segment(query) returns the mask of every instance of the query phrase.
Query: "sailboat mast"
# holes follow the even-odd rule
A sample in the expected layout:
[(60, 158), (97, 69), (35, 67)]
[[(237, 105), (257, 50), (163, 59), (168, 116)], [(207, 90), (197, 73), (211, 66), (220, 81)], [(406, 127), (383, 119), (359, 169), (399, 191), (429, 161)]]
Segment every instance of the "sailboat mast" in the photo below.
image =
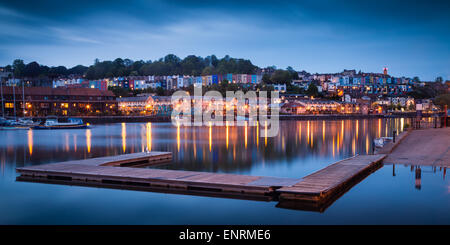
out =
[(26, 112), (25, 110), (26, 108), (25, 102), (24, 91), (24, 79), (22, 82), (22, 99), (23, 103), (22, 101), (23, 105), (23, 117), (26, 117), (26, 114), (25, 116)]
[(6, 116), (4, 114), (4, 103), (3, 92), (3, 88), (2, 83), (3, 83), (0, 79), (0, 86), (1, 100), (2, 106), (1, 104), (2, 108), (2, 117)]
[(16, 108), (15, 93), (15, 84), (13, 81), (13, 87), (12, 85), (13, 89), (13, 101), (14, 115), (14, 120), (16, 120)]

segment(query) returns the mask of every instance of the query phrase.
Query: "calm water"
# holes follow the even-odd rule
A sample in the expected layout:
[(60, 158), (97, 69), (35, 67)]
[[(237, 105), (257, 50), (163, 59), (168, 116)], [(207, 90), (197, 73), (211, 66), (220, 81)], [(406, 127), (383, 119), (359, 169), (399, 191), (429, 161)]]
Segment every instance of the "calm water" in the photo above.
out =
[(159, 168), (299, 178), (318, 170), (338, 160), (358, 154), (370, 154), (372, 150), (371, 142), (374, 137), (391, 136), (394, 128), (399, 132), (408, 121), (404, 119), (375, 119), (371, 120), (307, 121), (282, 121), (280, 127), (280, 134), (274, 138), (264, 138), (264, 127), (175, 127), (170, 124), (154, 123), (136, 123), (97, 125), (87, 130), (54, 131), (34, 130), (0, 131), (0, 161), (1, 165), (0, 186), (0, 224), (450, 224), (450, 183), (445, 169), (426, 167), (421, 167), (421, 181), (417, 182), (415, 167), (399, 165), (386, 165), (357, 185), (339, 199), (323, 213), (276, 208), (276, 202), (264, 202), (109, 189), (17, 182), (15, 168), (25, 166), (70, 160), (145, 151), (145, 150), (174, 152), (174, 160), (169, 164), (157, 166)]

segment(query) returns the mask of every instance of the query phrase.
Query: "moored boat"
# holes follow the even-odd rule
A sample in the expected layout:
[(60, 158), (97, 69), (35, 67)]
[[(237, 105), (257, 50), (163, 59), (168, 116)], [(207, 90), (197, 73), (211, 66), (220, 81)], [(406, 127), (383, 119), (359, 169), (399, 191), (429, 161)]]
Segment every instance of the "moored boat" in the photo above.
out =
[(4, 118), (0, 118), (0, 129), (5, 130), (12, 130), (25, 129), (29, 129), (31, 126), (38, 125), (35, 123), (30, 119), (25, 118), (13, 119), (8, 120)]
[(31, 128), (36, 129), (83, 129), (88, 128), (88, 125), (83, 123), (83, 120), (80, 118), (69, 118), (68, 117), (67, 122), (62, 122), (58, 121), (58, 119), (54, 117), (50, 117), (45, 120), (44, 124), (40, 125), (37, 125)]

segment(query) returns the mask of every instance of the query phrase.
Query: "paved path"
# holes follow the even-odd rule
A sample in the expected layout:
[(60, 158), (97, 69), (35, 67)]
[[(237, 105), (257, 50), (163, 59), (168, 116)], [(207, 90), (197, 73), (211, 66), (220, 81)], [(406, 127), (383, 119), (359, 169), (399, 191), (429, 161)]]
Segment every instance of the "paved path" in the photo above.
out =
[(384, 164), (395, 164), (418, 165), (427, 166), (450, 167), (450, 127), (445, 128), (417, 130), (413, 130), (394, 150), (384, 161)]

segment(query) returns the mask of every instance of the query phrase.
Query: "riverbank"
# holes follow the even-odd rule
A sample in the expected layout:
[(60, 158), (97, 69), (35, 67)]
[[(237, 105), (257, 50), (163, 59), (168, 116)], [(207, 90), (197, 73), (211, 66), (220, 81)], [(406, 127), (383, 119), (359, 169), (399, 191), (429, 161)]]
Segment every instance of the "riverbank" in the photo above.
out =
[[(298, 121), (309, 120), (337, 120), (360, 119), (367, 119), (390, 118), (412, 118), (416, 117), (416, 113), (398, 113), (394, 114), (373, 114), (369, 115), (355, 114), (337, 114), (315, 115), (279, 115), (279, 120), (294, 120)], [(82, 118), (84, 122), (92, 124), (120, 123), (125, 122), (171, 122), (171, 116), (80, 116), (76, 117)], [(432, 114), (422, 114), (422, 117), (430, 117), (435, 116)], [(34, 120), (41, 120), (46, 117), (35, 117)], [(68, 118), (66, 117), (59, 117), (62, 118)]]

